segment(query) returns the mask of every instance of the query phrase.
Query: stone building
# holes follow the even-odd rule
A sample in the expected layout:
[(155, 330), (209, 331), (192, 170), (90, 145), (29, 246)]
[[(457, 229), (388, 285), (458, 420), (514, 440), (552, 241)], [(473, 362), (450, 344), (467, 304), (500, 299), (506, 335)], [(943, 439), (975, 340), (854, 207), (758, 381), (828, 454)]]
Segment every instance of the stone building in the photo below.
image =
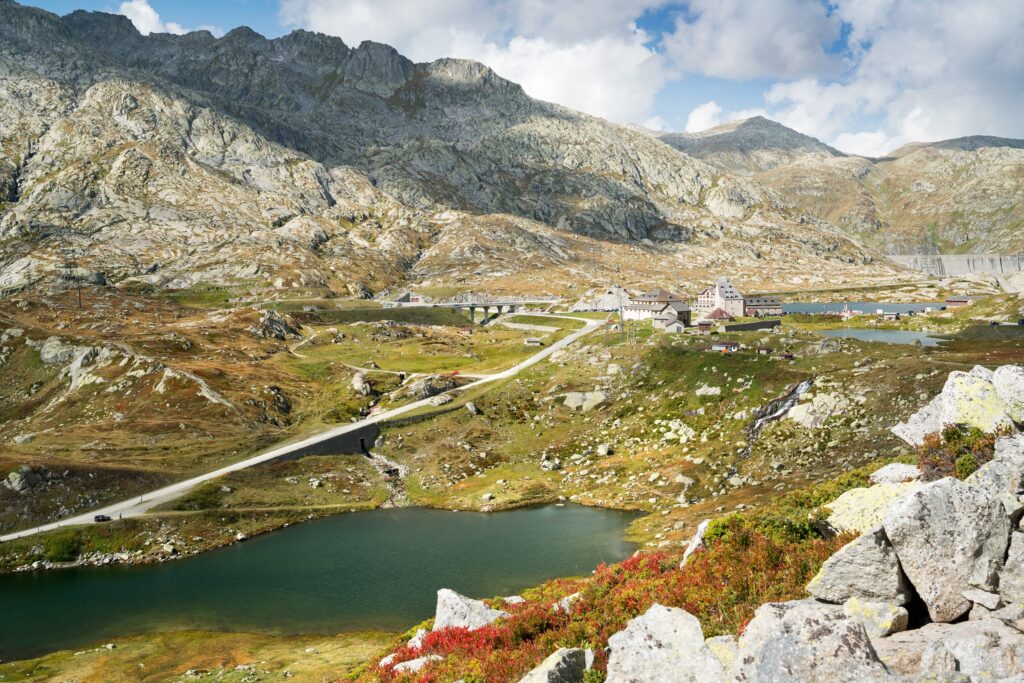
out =
[(699, 294), (694, 306), (694, 311), (704, 316), (717, 309), (721, 309), (733, 317), (743, 317), (745, 313), (744, 297), (734, 285), (726, 278), (722, 277), (717, 280), (715, 285), (706, 289)]

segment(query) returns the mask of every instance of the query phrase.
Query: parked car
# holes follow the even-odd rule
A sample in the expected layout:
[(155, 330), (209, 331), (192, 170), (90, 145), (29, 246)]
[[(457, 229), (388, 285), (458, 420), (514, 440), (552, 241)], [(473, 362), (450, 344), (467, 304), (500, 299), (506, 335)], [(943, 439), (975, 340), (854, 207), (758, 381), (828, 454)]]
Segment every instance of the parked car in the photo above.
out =
[(94, 516), (94, 522), (98, 523), (111, 521), (111, 517), (107, 515), (99, 514)]

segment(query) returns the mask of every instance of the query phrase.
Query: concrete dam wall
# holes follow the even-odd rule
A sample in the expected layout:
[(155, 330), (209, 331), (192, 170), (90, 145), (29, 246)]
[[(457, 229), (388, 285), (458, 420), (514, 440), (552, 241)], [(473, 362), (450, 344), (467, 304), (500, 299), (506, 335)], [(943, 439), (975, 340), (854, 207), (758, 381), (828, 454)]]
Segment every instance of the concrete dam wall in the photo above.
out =
[(921, 271), (934, 276), (952, 276), (974, 274), (1010, 274), (1024, 271), (1024, 255), (964, 254), (960, 255), (893, 255), (889, 257), (892, 261), (909, 268)]

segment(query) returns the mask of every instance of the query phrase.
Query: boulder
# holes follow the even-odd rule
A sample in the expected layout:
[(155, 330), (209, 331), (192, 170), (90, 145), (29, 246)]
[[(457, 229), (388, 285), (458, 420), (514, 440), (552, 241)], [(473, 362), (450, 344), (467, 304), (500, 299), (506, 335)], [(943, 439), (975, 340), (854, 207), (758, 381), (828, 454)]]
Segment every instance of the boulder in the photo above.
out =
[(625, 629), (612, 635), (608, 640), (609, 654), (606, 683), (717, 683), (725, 680), (725, 669), (706, 644), (699, 621), (684, 610), (654, 604), (646, 613), (629, 621)]
[(583, 412), (587, 412), (603, 403), (607, 400), (607, 395), (602, 391), (593, 391), (591, 392), (570, 392), (564, 395), (564, 405), (569, 408), (574, 410), (579, 409)]
[(449, 589), (440, 589), (437, 594), (437, 601), (434, 625), (432, 630), (436, 631), (447, 627), (459, 627), (469, 629), (478, 629), (493, 623), (497, 620), (508, 616), (507, 612), (490, 608), (482, 601), (471, 599)]
[(371, 386), (363, 372), (356, 372), (352, 379), (352, 388), (358, 395), (367, 396), (372, 392)]
[(4, 482), (7, 487), (13, 491), (20, 493), (25, 492), (38, 485), (42, 482), (43, 478), (40, 474), (25, 465), (21, 465), (17, 470), (10, 472)]
[(863, 601), (856, 597), (852, 597), (843, 604), (843, 610), (846, 615), (859, 621), (864, 627), (868, 635), (872, 639), (889, 635), (906, 630), (909, 620), (909, 613), (905, 607), (891, 603)]
[(786, 417), (807, 428), (813, 429), (820, 427), (831, 417), (842, 414), (849, 410), (851, 405), (848, 399), (840, 393), (824, 393), (815, 395), (810, 401), (800, 403), (790, 408)]
[(967, 613), (971, 604), (961, 593), (971, 586), (991, 590), (997, 580), (1009, 539), (1010, 524), (999, 501), (983, 498), (968, 484), (952, 478), (945, 478), (925, 485), (917, 491), (896, 500), (887, 512), (883, 524), (887, 536), (906, 575), (926, 605), (932, 621), (949, 622)]
[(979, 366), (969, 372), (955, 371), (951, 372), (940, 394), (905, 422), (894, 426), (892, 432), (912, 445), (920, 445), (927, 434), (939, 432), (945, 425), (960, 424), (976, 427), (990, 434), (1004, 427), (1015, 431), (1014, 416), (1020, 414), (1024, 369), (1016, 366), (1001, 366), (995, 373)]
[(804, 681), (819, 683), (874, 683), (894, 680), (877, 656), (868, 635), (860, 621), (847, 616), (841, 607), (824, 604), (811, 600), (782, 603), (767, 603), (758, 608), (739, 640), (735, 661), (729, 672), (729, 680), (746, 683)]
[(965, 482), (974, 489), (979, 497), (997, 499), (1001, 502), (1008, 517), (1017, 522), (1024, 511), (1024, 506), (1018, 497), (1024, 490), (1024, 435), (1017, 435), (1010, 438), (1001, 438), (996, 442), (994, 458), (967, 478)]
[(996, 618), (952, 624), (930, 623), (919, 629), (907, 631), (873, 641), (879, 657), (894, 673), (910, 676), (930, 676), (955, 671), (970, 677), (970, 680), (989, 681), (1009, 679), (1018, 680), (1024, 672), (1024, 634)]
[(261, 312), (259, 320), (253, 327), (249, 328), (249, 332), (257, 337), (282, 340), (299, 335), (299, 331), (292, 323), (275, 311), (271, 310)]
[(474, 402), (470, 401), (465, 404), (466, 411), (471, 415), (476, 416), (480, 415), (480, 411), (478, 407)]
[(831, 513), (826, 521), (838, 532), (851, 532), (861, 534), (879, 525), (892, 501), (919, 488), (924, 484), (915, 481), (904, 483), (881, 483), (870, 487), (850, 489), (842, 494), (834, 501), (824, 506)]
[(431, 654), (396, 664), (392, 670), (397, 673), (413, 673), (417, 672), (430, 663), (438, 661), (442, 661), (442, 657), (437, 655)]
[(827, 560), (818, 573), (807, 586), (808, 592), (818, 599), (841, 605), (853, 597), (865, 601), (904, 605), (911, 600), (911, 592), (894, 550), (882, 528), (876, 527), (844, 546)]
[(586, 651), (580, 648), (560, 648), (522, 678), (519, 683), (582, 683), (586, 668)]
[(921, 476), (920, 468), (915, 465), (900, 463), (892, 463), (877, 470), (871, 474), (869, 478), (872, 483), (877, 484), (894, 484), (917, 481)]
[(1008, 554), (1004, 565), (1000, 571), (998, 585), (998, 592), (1005, 602), (1024, 603), (1024, 533), (1013, 531)]
[(1002, 401), (1006, 415), (1018, 423), (1024, 423), (1024, 367), (1007, 365), (998, 368), (993, 374), (992, 382), (998, 396)]

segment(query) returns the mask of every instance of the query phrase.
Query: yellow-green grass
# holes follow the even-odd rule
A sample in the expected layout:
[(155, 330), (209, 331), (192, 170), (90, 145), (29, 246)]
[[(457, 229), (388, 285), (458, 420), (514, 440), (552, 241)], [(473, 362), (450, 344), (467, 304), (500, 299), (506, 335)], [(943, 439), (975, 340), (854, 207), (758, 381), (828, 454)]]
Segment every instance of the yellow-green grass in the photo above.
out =
[(60, 651), (34, 659), (0, 664), (0, 681), (107, 683), (114, 681), (158, 682), (183, 680), (192, 681), (319, 681), (339, 679), (368, 659), (393, 639), (395, 634), (380, 632), (364, 632), (330, 635), (279, 636), (267, 634), (210, 632), (204, 631), (171, 631), (116, 638), (109, 649), (102, 643), (80, 651)]

